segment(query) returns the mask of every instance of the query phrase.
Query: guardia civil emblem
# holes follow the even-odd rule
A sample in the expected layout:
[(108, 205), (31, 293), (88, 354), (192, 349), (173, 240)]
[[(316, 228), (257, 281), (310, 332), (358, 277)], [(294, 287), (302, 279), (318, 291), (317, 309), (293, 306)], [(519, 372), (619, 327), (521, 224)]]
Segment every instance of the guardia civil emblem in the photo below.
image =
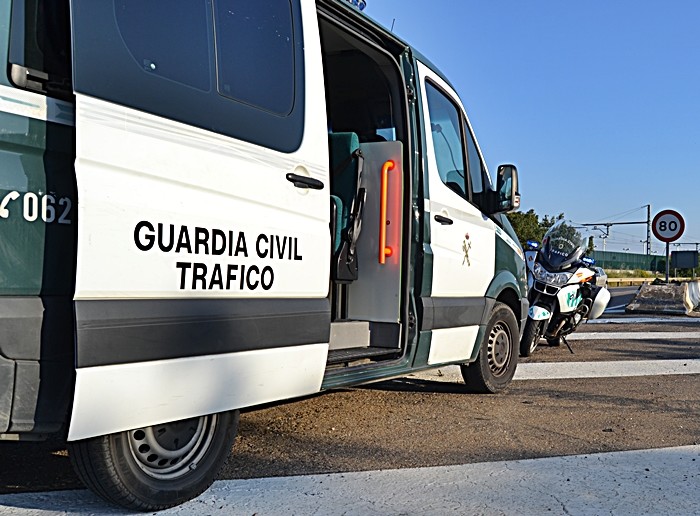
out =
[(462, 243), (462, 250), (464, 254), (464, 257), (462, 265), (466, 264), (465, 263), (469, 266), (471, 266), (469, 255), (469, 252), (471, 248), (471, 243), (469, 234), (468, 233), (466, 233), (464, 239)]

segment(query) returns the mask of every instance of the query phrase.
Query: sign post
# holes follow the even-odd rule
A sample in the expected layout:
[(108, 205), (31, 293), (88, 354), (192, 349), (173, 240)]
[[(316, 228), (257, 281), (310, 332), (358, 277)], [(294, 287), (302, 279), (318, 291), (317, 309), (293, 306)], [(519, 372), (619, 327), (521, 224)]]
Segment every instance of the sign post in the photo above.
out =
[(666, 283), (669, 283), (670, 257), (669, 247), (670, 243), (679, 239), (683, 234), (685, 227), (685, 222), (682, 216), (677, 212), (673, 210), (663, 210), (656, 215), (652, 222), (652, 231), (657, 239), (666, 243)]

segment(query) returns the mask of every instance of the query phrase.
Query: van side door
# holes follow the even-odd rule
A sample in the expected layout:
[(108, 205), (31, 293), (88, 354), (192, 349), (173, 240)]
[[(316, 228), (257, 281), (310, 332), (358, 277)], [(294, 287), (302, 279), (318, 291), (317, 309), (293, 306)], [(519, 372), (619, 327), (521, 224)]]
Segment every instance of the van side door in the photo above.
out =
[(199, 0), (184, 2), (125, 0), (75, 0), (71, 2), (77, 150), (76, 171), (79, 204), (76, 303), (77, 335), (77, 378), (69, 439), (77, 439), (201, 415), (319, 391), (326, 361), (330, 329), (328, 156), (322, 68), (316, 11), (312, 2), (281, 0), (236, 3)]

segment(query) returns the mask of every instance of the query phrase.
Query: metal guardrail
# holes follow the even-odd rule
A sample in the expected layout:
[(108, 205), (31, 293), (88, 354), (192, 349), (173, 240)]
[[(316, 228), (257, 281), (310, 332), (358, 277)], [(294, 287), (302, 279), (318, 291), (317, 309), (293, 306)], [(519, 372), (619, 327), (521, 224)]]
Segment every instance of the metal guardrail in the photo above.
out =
[(652, 282), (655, 278), (607, 278), (607, 285), (611, 287), (628, 286), (638, 286), (648, 282)]
[[(637, 286), (641, 285), (645, 283), (652, 283), (655, 278), (610, 278), (610, 276), (607, 280), (607, 285), (611, 287), (624, 286)], [(673, 278), (669, 278), (670, 281), (691, 281), (691, 278), (675, 278), (671, 277)]]

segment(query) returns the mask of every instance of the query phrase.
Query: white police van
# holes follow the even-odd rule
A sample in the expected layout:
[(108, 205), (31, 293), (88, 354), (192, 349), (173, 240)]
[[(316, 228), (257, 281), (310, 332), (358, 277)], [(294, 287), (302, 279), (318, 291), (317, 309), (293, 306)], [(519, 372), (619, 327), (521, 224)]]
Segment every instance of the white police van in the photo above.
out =
[(133, 509), (158, 510), (194, 497), (209, 486), (231, 449), (241, 408), (400, 375), (445, 364), (461, 364), (466, 385), (475, 392), (499, 392), (509, 384), (516, 368), (519, 334), (527, 312), (524, 255), (504, 214), (518, 207), (517, 172), (511, 164), (500, 167), (492, 185), (463, 106), (449, 81), (413, 48), (345, 2), (336, 0), (151, 0), (6, 0), (0, 4), (0, 52), (9, 72), (0, 79), (0, 435), (5, 440), (40, 439), (54, 433), (65, 436), (74, 465), (83, 482), (107, 500)]

